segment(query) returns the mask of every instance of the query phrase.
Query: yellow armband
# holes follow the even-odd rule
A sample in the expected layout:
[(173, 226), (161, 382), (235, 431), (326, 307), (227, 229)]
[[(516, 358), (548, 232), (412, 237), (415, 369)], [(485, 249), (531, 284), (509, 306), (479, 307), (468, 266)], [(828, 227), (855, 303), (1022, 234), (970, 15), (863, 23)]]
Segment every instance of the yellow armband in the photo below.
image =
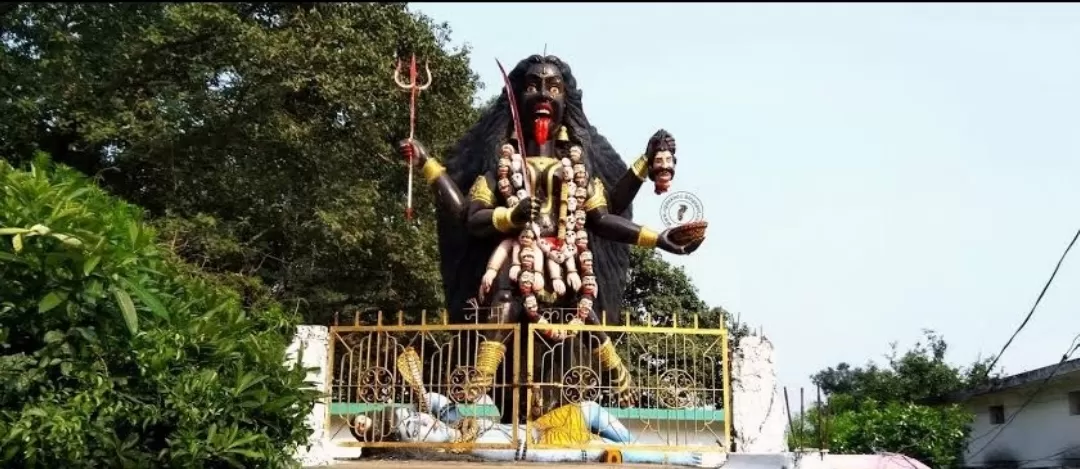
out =
[(422, 174), (429, 185), (445, 172), (445, 168), (434, 159), (429, 157), (422, 167)]
[(656, 232), (644, 226), (642, 226), (639, 231), (636, 245), (642, 247), (649, 248), (653, 248), (656, 246), (659, 234)]
[(496, 207), (492, 217), (492, 221), (495, 228), (502, 233), (508, 233), (517, 228), (511, 219), (512, 210), (505, 207)]
[(649, 168), (648, 167), (648, 157), (643, 154), (634, 162), (631, 168), (632, 173), (636, 176), (639, 180), (644, 181), (648, 175)]

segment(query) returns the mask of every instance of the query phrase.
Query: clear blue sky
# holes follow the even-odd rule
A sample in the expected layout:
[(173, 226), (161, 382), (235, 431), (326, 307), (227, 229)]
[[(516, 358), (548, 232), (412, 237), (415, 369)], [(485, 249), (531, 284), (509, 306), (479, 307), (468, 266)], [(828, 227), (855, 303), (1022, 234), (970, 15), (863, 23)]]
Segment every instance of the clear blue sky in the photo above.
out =
[[(471, 44), (474, 68), (487, 86), (484, 98), (502, 89), (495, 57), (508, 66), (544, 48), (567, 61), (577, 75), (588, 117), (630, 162), (657, 128), (667, 128), (678, 138), (679, 164), (673, 189), (692, 191), (703, 199), (711, 233), (703, 247), (691, 257), (665, 256), (688, 271), (707, 303), (723, 306), (763, 329), (776, 345), (780, 379), (788, 386), (811, 386), (807, 375), (835, 363), (879, 361), (893, 340), (904, 350), (928, 327), (942, 333), (950, 344), (949, 359), (959, 365), (997, 352), (1027, 312), (1071, 236), (1080, 225), (1080, 6), (1067, 4), (593, 4), (575, 3), (467, 4), (411, 4), (436, 20), (451, 24), (454, 44)], [(1055, 363), (1080, 327), (1080, 251), (1066, 261), (1036, 315), (1001, 360), (1008, 373)], [(635, 205), (636, 220), (660, 229), (660, 198), (643, 189)]]

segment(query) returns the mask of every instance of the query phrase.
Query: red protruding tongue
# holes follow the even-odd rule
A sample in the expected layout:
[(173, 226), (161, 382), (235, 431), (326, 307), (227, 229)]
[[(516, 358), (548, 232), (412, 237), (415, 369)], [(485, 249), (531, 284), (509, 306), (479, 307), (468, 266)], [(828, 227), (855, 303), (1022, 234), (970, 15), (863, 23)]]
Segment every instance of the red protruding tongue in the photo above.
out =
[(542, 146), (548, 141), (549, 137), (550, 124), (551, 120), (549, 117), (537, 117), (534, 122), (533, 131), (534, 129), (534, 139), (538, 145)]

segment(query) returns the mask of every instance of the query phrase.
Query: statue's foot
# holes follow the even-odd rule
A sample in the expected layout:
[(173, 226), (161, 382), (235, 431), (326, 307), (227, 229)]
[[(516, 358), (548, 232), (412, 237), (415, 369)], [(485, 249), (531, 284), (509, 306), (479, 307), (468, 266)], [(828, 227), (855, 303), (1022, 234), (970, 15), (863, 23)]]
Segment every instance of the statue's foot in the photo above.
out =
[[(457, 423), (455, 427), (458, 431), (459, 436), (452, 443), (474, 443), (480, 432), (480, 426), (474, 417), (466, 417)], [(450, 450), (452, 454), (460, 454), (470, 450), (472, 448), (457, 446)]]
[(616, 397), (618, 405), (624, 408), (636, 406), (638, 400), (637, 395), (631, 384), (628, 371), (624, 368), (619, 371), (619, 375), (614, 379), (612, 384), (615, 388), (614, 393)]
[(637, 403), (637, 398), (636, 394), (629, 390), (621, 392), (617, 392), (617, 402), (620, 407), (625, 408), (634, 407)]
[(622, 407), (629, 407), (634, 405), (637, 401), (636, 396), (632, 389), (630, 375), (629, 371), (618, 355), (613, 344), (610, 340), (606, 340), (602, 345), (595, 350), (595, 352), (601, 364), (601, 368), (610, 373), (609, 381), (614, 389), (614, 393), (617, 399), (618, 404)]
[(475, 373), (470, 373), (469, 378), (465, 385), (465, 398), (469, 403), (473, 403), (489, 392), (494, 384), (494, 376), (503, 359), (507, 347), (502, 342), (485, 340), (479, 344)]

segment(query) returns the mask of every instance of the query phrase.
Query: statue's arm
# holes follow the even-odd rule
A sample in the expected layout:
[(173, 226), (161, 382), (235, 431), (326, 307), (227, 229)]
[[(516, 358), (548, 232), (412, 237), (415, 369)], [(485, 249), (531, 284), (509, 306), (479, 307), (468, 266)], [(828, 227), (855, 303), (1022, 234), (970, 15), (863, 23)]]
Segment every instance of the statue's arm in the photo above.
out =
[(588, 195), (583, 208), (586, 212), (586, 224), (595, 235), (608, 240), (625, 244), (631, 244), (647, 248), (659, 248), (667, 252), (678, 254), (689, 254), (700, 246), (700, 241), (696, 241), (682, 245), (675, 244), (669, 237), (669, 230), (659, 233), (646, 227), (635, 223), (621, 216), (610, 213), (604, 187), (599, 178), (595, 178), (588, 189)]
[(427, 183), (432, 189), (439, 207), (454, 218), (461, 218), (467, 206), (467, 202), (458, 187), (446, 172), (446, 168), (434, 158), (430, 156), (425, 146), (417, 140), (401, 140), (398, 147), (399, 151), (406, 161), (419, 168)]
[(427, 158), (422, 167), (422, 173), (425, 179), (434, 192), (435, 198), (441, 209), (455, 217), (460, 217), (467, 204), (460, 190), (446, 172), (445, 168), (433, 158)]
[[(667, 130), (659, 129), (650, 139), (646, 147), (645, 153), (638, 157), (616, 184), (611, 193), (609, 211), (615, 214), (622, 214), (630, 206), (646, 178), (653, 179), (656, 184), (657, 194), (665, 192), (674, 176), (676, 143), (674, 138)], [(663, 155), (660, 161), (656, 161), (657, 155)]]
[(430, 157), (424, 145), (415, 140), (402, 140), (399, 144), (399, 151), (406, 160), (419, 167), (428, 185), (432, 187), (440, 208), (453, 217), (464, 221), (469, 232), (475, 236), (487, 237), (502, 233), (510, 233), (521, 228), (527, 220), (531, 210), (537, 207), (538, 203), (530, 197), (522, 201), (513, 209), (495, 206), (495, 196), (491, 189), (495, 184), (494, 173), (490, 172), (477, 178), (466, 197), (446, 172), (446, 168), (434, 158)]
[(508, 234), (521, 229), (524, 224), (515, 222), (512, 209), (496, 205), (497, 199), (491, 188), (496, 186), (496, 181), (493, 172), (488, 173), (477, 177), (469, 191), (465, 217), (467, 228), (473, 236), (482, 237), (490, 237), (502, 234)]
[(599, 178), (594, 178), (588, 189), (588, 195), (583, 207), (586, 213), (586, 222), (595, 235), (608, 240), (625, 244), (632, 244), (649, 248), (657, 247), (658, 233), (646, 227), (637, 224), (621, 216), (610, 213), (608, 202), (603, 184)]
[(631, 204), (636, 197), (640, 188), (648, 176), (649, 160), (647, 156), (643, 154), (629, 167), (627, 171), (616, 184), (611, 195), (610, 206), (608, 209), (611, 213), (620, 214), (624, 212)]

